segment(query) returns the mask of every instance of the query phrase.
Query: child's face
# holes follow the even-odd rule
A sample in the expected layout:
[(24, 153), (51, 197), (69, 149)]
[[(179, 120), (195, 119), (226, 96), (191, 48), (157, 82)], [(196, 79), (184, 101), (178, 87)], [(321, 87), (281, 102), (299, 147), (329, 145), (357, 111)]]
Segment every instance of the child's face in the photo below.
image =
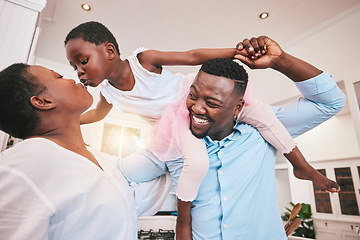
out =
[(109, 67), (108, 56), (106, 49), (106, 42), (98, 45), (85, 41), (80, 38), (76, 38), (68, 41), (66, 45), (66, 55), (68, 60), (70, 64), (78, 74), (80, 81), (86, 86), (97, 87), (104, 79), (108, 78), (108, 72)]

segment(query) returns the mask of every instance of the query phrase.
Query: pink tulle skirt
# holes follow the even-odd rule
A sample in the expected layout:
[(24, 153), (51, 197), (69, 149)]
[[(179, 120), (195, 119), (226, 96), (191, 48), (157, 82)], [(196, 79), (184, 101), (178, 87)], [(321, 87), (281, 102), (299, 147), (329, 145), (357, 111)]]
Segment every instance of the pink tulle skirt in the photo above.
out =
[(189, 91), (189, 86), (185, 86), (182, 94), (179, 100), (169, 104), (165, 107), (163, 111), (162, 116), (158, 122), (154, 124), (151, 133), (152, 136), (147, 147), (154, 155), (162, 161), (174, 160), (178, 158), (183, 157), (183, 144), (185, 133), (189, 128), (189, 112), (186, 106), (186, 101)]

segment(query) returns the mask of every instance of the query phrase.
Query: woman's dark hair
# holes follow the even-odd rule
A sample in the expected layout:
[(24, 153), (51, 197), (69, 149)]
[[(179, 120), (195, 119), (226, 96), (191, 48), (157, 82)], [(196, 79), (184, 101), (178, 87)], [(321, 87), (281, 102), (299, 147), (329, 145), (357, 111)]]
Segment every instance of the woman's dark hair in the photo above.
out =
[(17, 63), (8, 67), (0, 72), (0, 129), (14, 137), (23, 139), (31, 136), (38, 125), (40, 120), (37, 114), (37, 110), (30, 104), (30, 98), (36, 94), (40, 86), (36, 83), (36, 79), (28, 70), (30, 66), (22, 63)]
[(244, 67), (239, 64), (228, 58), (217, 58), (208, 61), (204, 63), (200, 69), (200, 71), (202, 71), (208, 74), (226, 78), (234, 80), (234, 93), (238, 95), (239, 96), (243, 97), (247, 85), (248, 79), (248, 75)]
[(110, 32), (108, 28), (102, 24), (98, 22), (92, 21), (88, 22), (86, 22), (79, 25), (70, 31), (66, 37), (64, 42), (65, 46), (69, 40), (79, 38), (83, 39), (83, 40), (94, 44), (99, 45), (102, 43), (107, 42), (112, 43), (115, 47), (118, 54), (120, 55), (118, 44), (114, 35)]

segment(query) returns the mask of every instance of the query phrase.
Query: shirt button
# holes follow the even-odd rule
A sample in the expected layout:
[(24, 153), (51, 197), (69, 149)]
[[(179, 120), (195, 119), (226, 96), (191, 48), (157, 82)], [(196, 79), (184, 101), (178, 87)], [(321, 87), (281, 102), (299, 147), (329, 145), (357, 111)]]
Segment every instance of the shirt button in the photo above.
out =
[(228, 226), (225, 224), (222, 226), (226, 229)]
[(224, 174), (223, 171), (220, 171), (219, 174), (222, 175)]
[(227, 200), (227, 197), (225, 196), (224, 195), (223, 200)]

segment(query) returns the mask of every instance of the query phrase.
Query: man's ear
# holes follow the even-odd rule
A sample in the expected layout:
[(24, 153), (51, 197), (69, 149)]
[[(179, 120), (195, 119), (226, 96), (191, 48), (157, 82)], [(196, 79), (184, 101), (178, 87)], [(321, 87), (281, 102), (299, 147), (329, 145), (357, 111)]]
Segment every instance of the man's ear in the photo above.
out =
[(114, 45), (115, 44), (109, 43), (107, 43), (105, 47), (105, 49), (108, 59), (111, 60), (115, 58), (117, 54), (117, 51)]
[(245, 102), (242, 98), (237, 104), (235, 108), (235, 115), (238, 116), (238, 115), (241, 111), (245, 103)]
[(30, 99), (30, 104), (31, 102), (32, 106), (39, 110), (50, 110), (55, 108), (56, 106), (56, 104), (55, 103), (51, 101), (51, 99), (42, 98), (38, 96), (32, 96)]

